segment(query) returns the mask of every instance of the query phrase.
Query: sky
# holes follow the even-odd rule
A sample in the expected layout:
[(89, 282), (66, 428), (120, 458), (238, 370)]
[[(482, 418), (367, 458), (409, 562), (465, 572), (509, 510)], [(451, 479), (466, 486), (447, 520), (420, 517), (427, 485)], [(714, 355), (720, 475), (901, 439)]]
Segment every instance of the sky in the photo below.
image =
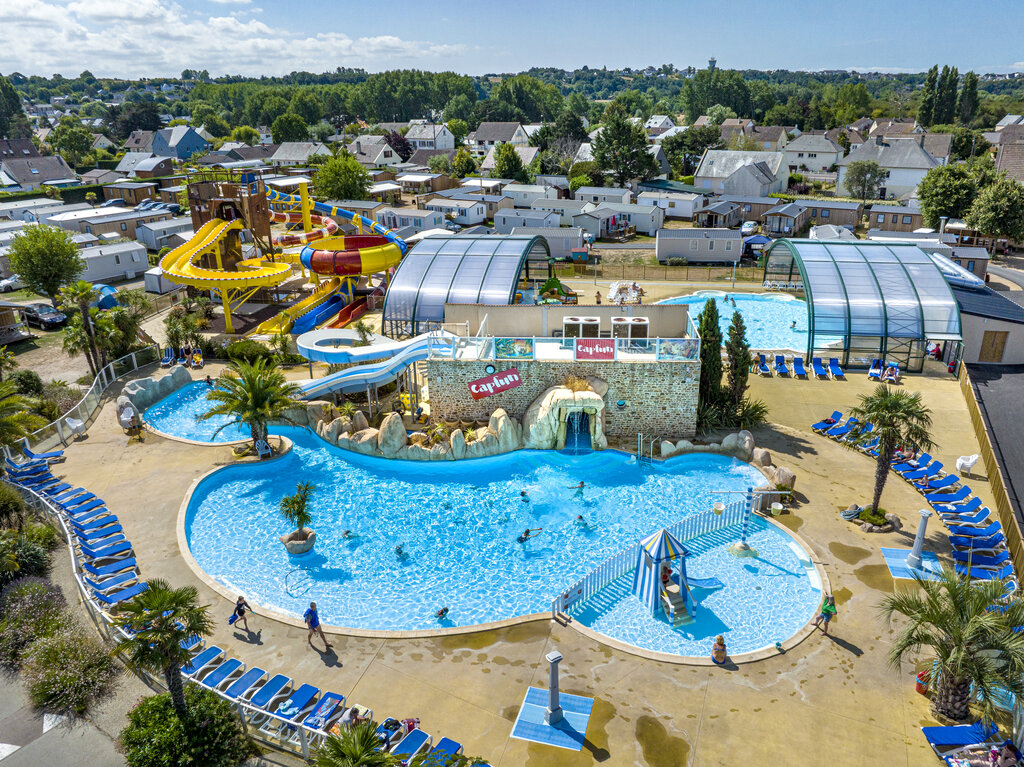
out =
[(533, 66), (615, 68), (664, 64), (703, 67), (712, 55), (722, 68), (889, 71), (922, 72), (936, 62), (982, 73), (1024, 70), (1024, 3), (1019, 0), (864, 0), (854, 3), (825, 0), (792, 0), (775, 4), (751, 0), (645, 0), (517, 0), (501, 2), (470, 0), (359, 2), (337, 0), (0, 0), (0, 73), (74, 76), (87, 68), (97, 76), (141, 77), (176, 76), (184, 69), (207, 69), (211, 74), (278, 75), (297, 70), (324, 72), (340, 67), (361, 67), (372, 72), (401, 67), (478, 74), (522, 71)]

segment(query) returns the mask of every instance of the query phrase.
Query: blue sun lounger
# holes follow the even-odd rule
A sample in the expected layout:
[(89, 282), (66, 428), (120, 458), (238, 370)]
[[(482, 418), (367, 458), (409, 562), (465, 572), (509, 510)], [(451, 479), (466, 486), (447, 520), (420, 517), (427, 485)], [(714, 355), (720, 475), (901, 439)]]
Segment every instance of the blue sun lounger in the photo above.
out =
[(169, 347), (166, 347), (160, 362), (160, 366), (164, 368), (170, 367), (173, 363), (175, 359), (175, 354), (173, 349)]
[(774, 368), (775, 374), (789, 376), (790, 372), (785, 361), (784, 355), (778, 354), (780, 355), (775, 355)]
[(110, 526), (86, 531), (73, 530), (79, 541), (89, 545), (95, 545), (98, 541), (106, 539), (124, 532), (122, 527), (118, 522)]
[(325, 731), (328, 724), (338, 711), (339, 706), (343, 706), (345, 700), (344, 696), (331, 692), (327, 692), (320, 699), (315, 707), (306, 717), (302, 723), (304, 726), (315, 730)]
[(944, 514), (940, 516), (945, 524), (978, 528), (986, 526), (995, 520), (990, 518), (990, 510), (986, 507), (984, 507), (975, 514), (963, 513), (955, 514)]
[(971, 538), (983, 538), (1003, 533), (1001, 525), (997, 520), (986, 527), (981, 529), (970, 527), (966, 527), (951, 525), (949, 527), (949, 532), (953, 535)]
[(969, 567), (956, 561), (955, 568), (958, 574), (969, 577), (973, 580), (1001, 580), (1013, 576), (1014, 573), (1012, 564), (1008, 563), (1002, 566), (997, 569), (981, 566), (974, 564)]
[(186, 676), (193, 677), (203, 670), (208, 668), (225, 654), (224, 650), (216, 646), (211, 646), (202, 651), (181, 667), (181, 673)]
[(1005, 564), (1010, 561), (1009, 553), (1004, 551), (994, 555), (983, 555), (954, 550), (953, 555), (955, 561), (983, 567), (993, 568), (997, 568)]
[[(319, 688), (309, 684), (304, 684), (293, 690), (290, 695), (273, 709), (269, 711), (258, 729), (267, 734), (281, 733), (292, 723), (296, 722), (305, 717), (313, 706), (313, 702), (321, 692)], [(254, 720), (253, 725), (257, 724), (259, 720)]]
[(257, 667), (253, 667), (248, 669), (245, 673), (233, 682), (230, 685), (222, 694), (230, 700), (235, 701), (241, 698), (252, 691), (255, 686), (266, 676), (266, 671)]
[(431, 765), (444, 765), (449, 764), (449, 760), (463, 753), (463, 745), (447, 737), (443, 737), (438, 742), (427, 754), (423, 762), (424, 767), (428, 767)]
[(33, 452), (25, 445), (21, 450), (30, 461), (50, 461), (59, 460), (64, 457), (64, 451), (60, 450), (52, 451), (38, 454)]
[(764, 354), (758, 354), (756, 364), (755, 362), (756, 372), (760, 375), (771, 377), (771, 372), (769, 368)]
[(965, 503), (932, 503), (942, 517), (953, 517), (957, 516), (964, 517), (972, 514), (981, 508), (981, 499), (975, 496)]
[(821, 358), (815, 357), (812, 360), (812, 369), (817, 378), (828, 378), (828, 374), (822, 362)]
[(968, 725), (923, 727), (921, 731), (929, 744), (940, 758), (951, 749), (989, 742), (998, 737), (998, 729), (995, 724), (984, 725), (980, 722)]
[(187, 365), (187, 359), (184, 348), (181, 348), (178, 356), (176, 360), (176, 364), (181, 365)]
[(943, 463), (936, 460), (921, 468), (905, 470), (893, 469), (906, 480), (911, 481), (924, 478), (937, 476), (941, 471), (943, 467)]
[(972, 492), (969, 487), (962, 485), (955, 493), (926, 493), (924, 497), (931, 504), (937, 508), (942, 507), (952, 507), (963, 502), (969, 498)]
[(392, 717), (386, 717), (377, 727), (374, 734), (380, 743), (378, 750), (389, 750), (397, 741), (402, 725), (398, 720)]
[(961, 478), (956, 475), (950, 474), (940, 478), (927, 478), (923, 481), (919, 482), (914, 482), (915, 487), (922, 492), (926, 492), (945, 489), (953, 486), (961, 482)]
[(273, 703), (275, 699), (281, 696), (284, 689), (292, 682), (291, 678), (282, 674), (278, 674), (273, 677), (256, 691), (249, 700), (250, 705), (260, 709), (264, 709)]
[(101, 578), (126, 570), (136, 568), (136, 558), (127, 558), (129, 559), (118, 560), (102, 567), (97, 567), (87, 562), (82, 563), (83, 570), (96, 578)]
[(840, 366), (838, 358), (830, 358), (828, 364), (829, 372), (833, 378), (844, 378), (845, 376), (844, 372)]
[(95, 591), (103, 593), (108, 592), (115, 588), (134, 581), (138, 580), (138, 573), (133, 570), (120, 573), (113, 576), (102, 582), (96, 581), (88, 577), (82, 577), (86, 584)]
[(956, 535), (949, 535), (950, 544), (956, 549), (979, 552), (980, 551), (991, 551), (993, 552), (1004, 549), (1006, 540), (1002, 533), (980, 538)]
[(816, 423), (811, 426), (812, 430), (819, 431), (825, 430), (834, 427), (843, 417), (841, 411), (833, 411), (832, 415), (825, 419)]
[(202, 679), (198, 680), (198, 684), (211, 690), (216, 690), (220, 687), (231, 682), (239, 671), (244, 669), (244, 664), (239, 660), (231, 658), (218, 665)]
[(805, 368), (803, 359), (801, 357), (794, 355), (793, 362), (794, 375), (800, 377), (807, 378), (807, 373)]
[(855, 417), (849, 417), (844, 424), (835, 426), (825, 432), (826, 436), (836, 439), (846, 436), (859, 422)]
[(76, 532), (84, 532), (103, 527), (108, 525), (118, 523), (116, 515), (108, 514), (107, 515), (96, 517), (87, 522), (72, 522), (72, 526)]
[(79, 548), (83, 555), (93, 560), (100, 560), (114, 557), (114, 555), (132, 551), (132, 546), (130, 542), (126, 540), (99, 549), (93, 548), (84, 543), (79, 542)]
[(877, 358), (872, 360), (871, 366), (867, 375), (869, 379), (873, 379), (880, 380), (882, 373), (882, 360)]
[(108, 606), (112, 606), (132, 599), (148, 589), (148, 583), (141, 582), (127, 588), (110, 594), (103, 594), (93, 590), (93, 594), (96, 599), (104, 605)]
[(430, 747), (432, 741), (432, 737), (424, 731), (420, 729), (414, 729), (405, 736), (394, 748), (391, 753), (399, 759), (402, 765), (406, 765), (417, 755), (422, 751)]

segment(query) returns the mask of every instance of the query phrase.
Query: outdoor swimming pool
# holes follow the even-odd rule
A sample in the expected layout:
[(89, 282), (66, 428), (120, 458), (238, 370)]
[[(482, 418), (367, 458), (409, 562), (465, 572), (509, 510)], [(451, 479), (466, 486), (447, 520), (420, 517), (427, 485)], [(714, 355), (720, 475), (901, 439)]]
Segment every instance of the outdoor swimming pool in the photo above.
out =
[(148, 426), (156, 431), (170, 436), (202, 442), (215, 442), (219, 443), (250, 439), (249, 428), (241, 424), (230, 424), (217, 433), (217, 429), (229, 423), (231, 419), (226, 416), (219, 416), (206, 420), (200, 420), (199, 415), (208, 411), (210, 405), (207, 395), (212, 388), (204, 382), (198, 381), (185, 386), (151, 406), (144, 413), (144, 419)]
[[(316, 601), (324, 623), (375, 630), (409, 630), (471, 625), (546, 611), (559, 591), (640, 537), (698, 511), (707, 511), (714, 499), (733, 500), (723, 491), (741, 491), (764, 480), (748, 464), (708, 453), (683, 456), (641, 470), (627, 454), (607, 450), (572, 457), (550, 451), (526, 451), (474, 461), (470, 472), (465, 463), (428, 463), (388, 461), (342, 451), (303, 429), (279, 428), (295, 445), (289, 454), (268, 464), (244, 464), (216, 471), (197, 486), (186, 512), (185, 533), (193, 558), (212, 578), (255, 602), (298, 617), (310, 601)], [(304, 480), (316, 485), (312, 506), (316, 545), (311, 554), (290, 557), (277, 538), (290, 530), (277, 511), (279, 500)], [(791, 603), (771, 604), (779, 593), (738, 577), (728, 588), (743, 614), (760, 623)], [(515, 541), (524, 528), (541, 528), (543, 533), (525, 543)], [(790, 623), (805, 622), (814, 608), (802, 604)], [(784, 546), (787, 537), (773, 529), (758, 532)], [(440, 622), (433, 614), (441, 605), (451, 608), (446, 620)], [(581, 478), (588, 483), (580, 498), (573, 489)], [(600, 622), (594, 629), (615, 635)], [(342, 534), (347, 528), (356, 536), (346, 540)], [(575, 520), (581, 514), (591, 530)], [(707, 569), (718, 567), (712, 555)], [(519, 497), (526, 488), (530, 502)]]
[[(714, 298), (718, 309), (723, 341), (726, 337), (734, 310), (741, 312), (747, 331), (747, 339), (751, 349), (776, 350), (789, 350), (806, 353), (808, 336), (808, 314), (806, 302), (785, 294), (752, 294), (736, 293), (726, 294), (719, 291), (702, 291), (692, 295), (667, 299), (658, 303), (669, 304), (689, 304), (694, 320), (709, 299)], [(737, 303), (733, 306), (731, 300), (727, 301), (726, 296)], [(795, 320), (797, 326), (791, 327)]]

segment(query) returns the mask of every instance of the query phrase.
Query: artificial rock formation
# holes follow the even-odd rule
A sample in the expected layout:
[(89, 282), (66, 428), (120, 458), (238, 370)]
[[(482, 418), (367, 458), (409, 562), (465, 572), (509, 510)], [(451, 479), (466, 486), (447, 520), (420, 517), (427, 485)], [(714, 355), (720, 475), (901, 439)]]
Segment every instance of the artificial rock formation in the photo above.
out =
[(192, 377), (188, 369), (180, 365), (175, 365), (170, 370), (169, 374), (160, 376), (152, 376), (131, 381), (125, 385), (122, 396), (126, 396), (140, 413), (153, 404), (192, 382)]
[[(522, 435), (526, 447), (538, 449), (559, 449), (564, 447), (567, 418), (573, 412), (583, 412), (589, 415), (589, 424), (592, 447), (597, 450), (605, 449), (608, 445), (604, 430), (604, 398), (596, 391), (574, 391), (562, 385), (557, 385), (548, 388), (529, 405), (523, 417)], [(592, 387), (602, 385), (607, 392), (607, 385), (599, 379), (587, 379)]]
[(280, 536), (280, 539), (290, 555), (299, 555), (304, 554), (311, 550), (315, 544), (316, 536), (315, 532), (308, 527)]

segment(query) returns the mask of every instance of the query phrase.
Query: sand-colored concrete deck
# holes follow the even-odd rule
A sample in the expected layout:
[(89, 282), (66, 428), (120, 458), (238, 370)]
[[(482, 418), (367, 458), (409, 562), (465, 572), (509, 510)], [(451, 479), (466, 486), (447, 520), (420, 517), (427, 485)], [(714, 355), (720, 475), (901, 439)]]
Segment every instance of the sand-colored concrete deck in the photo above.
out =
[[(70, 447), (57, 473), (105, 498), (133, 541), (143, 576), (198, 586), (203, 601), (211, 605), (217, 628), (209, 640), (247, 662), (348, 695), (350, 700), (372, 707), (377, 715), (418, 716), (427, 732), (456, 738), (496, 767), (605, 764), (659, 767), (729, 765), (935, 765), (918, 727), (931, 723), (926, 699), (913, 691), (913, 669), (892, 670), (886, 660), (892, 633), (879, 620), (875, 604), (895, 587), (878, 551), (881, 546), (909, 546), (922, 500), (910, 486), (893, 476), (882, 505), (902, 516), (908, 529), (902, 533), (869, 535), (839, 519), (837, 509), (869, 497), (874, 463), (810, 431), (809, 424), (836, 409), (843, 410), (874, 385), (860, 372), (846, 381), (752, 380), (752, 394), (767, 401), (774, 424), (756, 431), (756, 440), (797, 473), (797, 506), (779, 520), (805, 538), (830, 577), (840, 612), (829, 639), (816, 633), (788, 653), (737, 667), (695, 667), (661, 663), (612, 649), (548, 620), (467, 635), (420, 639), (331, 636), (336, 651), (326, 655), (308, 649), (304, 631), (261, 614), (250, 618), (251, 638), (226, 626), (232, 606), (192, 572), (180, 557), (175, 529), (180, 503), (192, 482), (216, 464), (230, 461), (229, 448), (193, 446), (151, 435), (141, 444), (129, 441), (117, 426), (112, 402), (108, 402), (86, 438)], [(563, 690), (596, 698), (585, 749), (576, 753), (510, 739), (511, 725), (528, 685), (546, 686), (545, 654), (556, 647), (563, 653)], [(935, 415), (935, 454), (950, 467), (958, 455), (979, 451), (957, 385), (951, 377), (909, 376), (903, 385), (922, 392)], [(944, 551), (941, 523), (933, 519), (928, 542), (933, 550)], [(969, 481), (988, 503), (988, 487), (983, 478)]]

